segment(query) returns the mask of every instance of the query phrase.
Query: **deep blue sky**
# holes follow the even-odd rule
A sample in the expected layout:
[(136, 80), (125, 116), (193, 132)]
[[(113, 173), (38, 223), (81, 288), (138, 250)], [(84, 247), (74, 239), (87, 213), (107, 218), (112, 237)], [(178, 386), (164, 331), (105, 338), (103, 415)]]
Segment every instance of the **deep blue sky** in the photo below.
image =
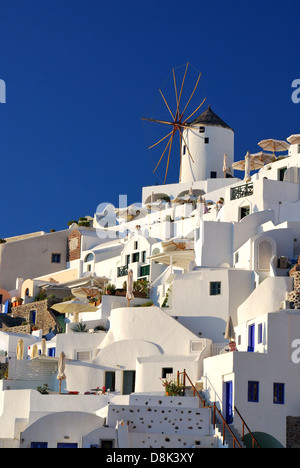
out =
[[(0, 0), (0, 79), (5, 80), (7, 89), (6, 104), (0, 104), (1, 215), (0, 238), (40, 230), (65, 229), (68, 221), (88, 214), (93, 215), (99, 203), (110, 202), (118, 206), (118, 194), (128, 194), (128, 203), (141, 201), (141, 186), (161, 183), (161, 178), (152, 174), (154, 162), (153, 154), (146, 148), (150, 138), (140, 117), (149, 117), (158, 98), (158, 90), (166, 83), (173, 67), (178, 68), (189, 62), (202, 73), (199, 89), (217, 114), (235, 130), (235, 160), (243, 159), (247, 150), (258, 152), (257, 142), (265, 138), (285, 139), (293, 133), (300, 133), (300, 105), (291, 102), (292, 80), (300, 78), (299, 59), (299, 27), (300, 7), (297, 1), (274, 2), (202, 1), (180, 2), (176, 0), (113, 2), (90, 0)], [(173, 156), (167, 182), (178, 182), (179, 160)]]

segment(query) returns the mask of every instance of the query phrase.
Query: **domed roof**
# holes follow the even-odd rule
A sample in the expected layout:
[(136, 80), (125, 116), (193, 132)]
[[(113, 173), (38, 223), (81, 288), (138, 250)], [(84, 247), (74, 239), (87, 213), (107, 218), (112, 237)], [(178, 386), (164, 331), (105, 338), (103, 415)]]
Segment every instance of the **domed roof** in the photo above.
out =
[(225, 128), (229, 129), (233, 131), (233, 129), (229, 126), (219, 117), (212, 111), (211, 106), (210, 104), (208, 108), (208, 109), (201, 114), (201, 115), (191, 122), (189, 122), (189, 125), (201, 124), (209, 126), (216, 126)]

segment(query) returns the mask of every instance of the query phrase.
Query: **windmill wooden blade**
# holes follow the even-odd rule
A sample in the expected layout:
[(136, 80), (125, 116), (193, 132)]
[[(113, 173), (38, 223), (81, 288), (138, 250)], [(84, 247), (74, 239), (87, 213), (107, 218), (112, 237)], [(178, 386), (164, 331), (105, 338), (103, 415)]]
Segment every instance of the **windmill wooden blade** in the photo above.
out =
[(160, 123), (168, 125), (173, 125), (173, 122), (171, 122), (160, 120), (148, 118), (141, 118), (141, 120), (143, 120), (153, 122)]
[(184, 122), (185, 122), (191, 118), (198, 110), (204, 103), (206, 99), (206, 97), (205, 97), (202, 102), (195, 110)]
[(173, 144), (173, 139), (177, 131), (179, 135), (180, 153), (180, 179), (181, 181), (182, 161), (183, 157), (182, 152), (182, 145), (184, 144), (188, 152), (189, 157), (193, 163), (194, 161), (192, 156), (183, 131), (185, 129), (191, 128), (192, 124), (187, 122), (200, 108), (207, 98), (204, 98), (200, 105), (191, 113), (187, 119), (183, 120), (183, 116), (197, 89), (201, 77), (201, 73), (197, 74), (197, 78), (187, 102), (182, 113), (180, 110), (181, 101), (184, 94), (184, 89), (186, 82), (189, 67), (189, 63), (187, 61), (181, 82), (180, 89), (178, 89), (177, 83), (178, 79), (176, 77), (175, 68), (172, 69), (172, 76), (176, 102), (176, 108), (175, 112), (171, 110), (171, 106), (169, 105), (165, 96), (161, 89), (158, 90), (171, 117), (170, 121), (151, 118), (142, 118), (142, 120), (171, 126), (172, 130), (162, 137), (155, 143), (148, 147), (150, 149), (155, 147), (160, 143), (167, 140), (167, 143), (163, 151), (153, 172), (154, 174), (161, 163), (161, 162), (168, 149), (168, 155), (164, 179), (164, 183), (166, 183), (170, 162), (171, 154)]
[(200, 73), (197, 80), (196, 84), (190, 97), (180, 117), (181, 118), (182, 118), (192, 98), (198, 86), (201, 75), (201, 73)]
[[(173, 137), (174, 136), (172, 135), (169, 140), (159, 160), (156, 167), (155, 168), (153, 172), (154, 173), (155, 173), (165, 153)], [(173, 134), (173, 132), (171, 133)]]
[(187, 63), (184, 75), (182, 82), (181, 88), (180, 90), (179, 99), (178, 99), (176, 115), (179, 115), (179, 108), (181, 100), (182, 93), (185, 80), (189, 63)]
[(154, 147), (164, 140), (173, 133), (173, 129), (172, 131), (157, 142), (148, 148), (149, 149), (153, 148)]
[[(178, 107), (178, 95), (176, 81), (175, 72), (173, 67), (173, 77), (175, 92), (176, 99), (177, 109)], [(176, 112), (176, 116), (177, 118), (177, 114)]]
[(174, 131), (172, 137), (171, 135), (171, 140), (169, 150), (167, 163), (165, 175), (164, 183), (165, 185), (166, 181), (168, 170), (170, 158), (170, 155), (173, 141), (174, 133)]
[(175, 117), (174, 117), (172, 112), (171, 111), (169, 106), (161, 90), (159, 90), (160, 93), (170, 113), (174, 121), (175, 119)]

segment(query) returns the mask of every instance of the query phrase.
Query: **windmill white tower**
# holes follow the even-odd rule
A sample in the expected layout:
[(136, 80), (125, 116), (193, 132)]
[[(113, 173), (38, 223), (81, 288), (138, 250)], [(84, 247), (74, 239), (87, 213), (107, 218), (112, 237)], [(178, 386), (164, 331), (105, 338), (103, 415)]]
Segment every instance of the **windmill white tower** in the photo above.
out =
[[(165, 120), (145, 118), (141, 119), (165, 125), (168, 133), (149, 147), (149, 149), (153, 148), (162, 143), (164, 145), (164, 149), (153, 172), (157, 170), (166, 154), (167, 160), (164, 181), (166, 183), (170, 160), (173, 142), (175, 135), (179, 135), (180, 143), (180, 148), (178, 152), (180, 153), (180, 167), (179, 182), (192, 184), (193, 182), (206, 180), (210, 178), (216, 178), (232, 176), (230, 173), (230, 169), (234, 160), (234, 133), (233, 129), (214, 113), (210, 107), (197, 118), (193, 117), (204, 103), (206, 99), (205, 97), (198, 107), (186, 118), (185, 113), (191, 101), (198, 86), (201, 74), (199, 73), (196, 83), (183, 109), (181, 102), (184, 85), (189, 65), (187, 62), (180, 88), (178, 87), (174, 68), (173, 73), (174, 88), (176, 100), (176, 108), (172, 111), (162, 91), (159, 90), (162, 98), (167, 108), (171, 118)], [(226, 153), (226, 160), (227, 170), (224, 170), (224, 156)]]
[[(201, 181), (210, 178), (217, 178), (224, 177), (223, 162), (224, 164), (224, 154), (227, 154), (227, 169), (231, 167), (234, 160), (234, 130), (212, 111), (210, 105), (200, 116), (188, 124), (187, 128), (183, 129), (183, 134), (181, 151), (182, 157), (180, 174), (179, 178), (181, 182), (191, 183), (195, 181)], [(230, 175), (228, 170), (226, 174)]]

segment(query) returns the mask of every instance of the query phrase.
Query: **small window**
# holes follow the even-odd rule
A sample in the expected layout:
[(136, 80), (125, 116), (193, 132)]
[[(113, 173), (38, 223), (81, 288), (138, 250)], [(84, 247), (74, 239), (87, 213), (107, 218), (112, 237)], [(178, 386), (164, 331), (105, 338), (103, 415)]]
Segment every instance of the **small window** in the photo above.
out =
[(221, 282), (210, 282), (210, 295), (220, 295), (221, 293)]
[(287, 169), (287, 167), (283, 167), (283, 168), (278, 169), (278, 179), (279, 181), (283, 181), (284, 179), (284, 175)]
[(238, 335), (238, 344), (240, 347), (241, 343), (241, 335)]
[(200, 126), (199, 129), (199, 133), (205, 133), (205, 127), (204, 126)]
[(242, 219), (250, 214), (250, 206), (245, 206), (240, 208), (240, 219)]
[(61, 261), (61, 254), (56, 253), (52, 253), (52, 263), (60, 263)]
[(210, 178), (217, 178), (217, 172), (215, 171), (211, 171), (210, 174)]
[(130, 255), (126, 255), (126, 266), (128, 266), (130, 262)]
[(91, 265), (89, 265), (91, 264), (87, 265), (87, 271), (91, 271)]
[(182, 154), (185, 155), (186, 151), (186, 147), (187, 146), (183, 145), (183, 149)]
[(248, 401), (251, 402), (259, 402), (259, 382), (257, 381), (248, 381)]
[(284, 404), (284, 393), (285, 385), (282, 383), (274, 383), (273, 388), (273, 403), (276, 404)]
[(173, 374), (173, 368), (162, 368), (162, 377), (163, 379), (167, 378), (167, 375), (172, 374)]
[(100, 442), (101, 448), (108, 449), (113, 448), (114, 446), (114, 440), (101, 440)]
[(31, 442), (31, 446), (29, 447), (34, 448), (48, 448), (48, 443), (46, 442)]
[(263, 326), (264, 325), (260, 324), (258, 326), (258, 344), (261, 344), (262, 342), (262, 338)]
[(85, 258), (84, 262), (87, 263), (85, 262), (89, 262), (93, 261), (94, 257), (92, 253), (89, 253)]
[(190, 351), (193, 352), (201, 352), (203, 349), (203, 342), (201, 341), (191, 341), (190, 344)]
[(138, 241), (135, 241), (134, 244), (134, 250), (137, 250), (138, 248)]
[(238, 250), (235, 254), (235, 263), (238, 263), (239, 261), (239, 254)]
[(132, 263), (139, 262), (139, 256), (140, 256), (139, 252), (132, 254)]
[(143, 251), (142, 254), (142, 262), (145, 263), (146, 261), (146, 251)]
[(206, 137), (205, 136), (204, 141), (205, 144), (209, 144), (209, 139), (210, 138)]
[(77, 351), (76, 354), (76, 359), (79, 361), (90, 361), (91, 359), (91, 351), (89, 350), (83, 350), (81, 351)]

